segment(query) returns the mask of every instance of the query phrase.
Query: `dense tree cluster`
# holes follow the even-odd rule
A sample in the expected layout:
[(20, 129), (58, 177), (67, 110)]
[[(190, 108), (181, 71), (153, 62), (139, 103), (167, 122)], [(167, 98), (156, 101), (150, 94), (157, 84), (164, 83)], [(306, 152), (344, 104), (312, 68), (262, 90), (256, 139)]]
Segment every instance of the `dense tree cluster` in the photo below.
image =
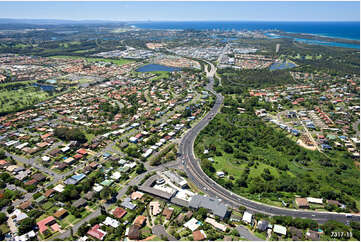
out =
[(70, 128), (62, 127), (60, 128), (56, 128), (54, 132), (54, 135), (60, 139), (70, 141), (78, 141), (82, 143), (86, 142), (86, 138), (83, 132), (78, 128)]
[(222, 86), (218, 86), (215, 90), (228, 94), (239, 94), (244, 93), (250, 88), (261, 88), (286, 84), (291, 83), (293, 80), (288, 70), (277, 70), (271, 71), (267, 69), (257, 69), (241, 70), (237, 70), (230, 68), (225, 68), (217, 71), (222, 79)]
[[(254, 114), (254, 108), (260, 105), (254, 98), (249, 98), (245, 101), (240, 103), (237, 99), (230, 100), (226, 97), (224, 107), (221, 114), (218, 114), (200, 134), (196, 140), (195, 150), (201, 159), (201, 165), (205, 172), (220, 184), (233, 191), (240, 194), (262, 194), (262, 196), (277, 200), (280, 196), (287, 202), (292, 203), (295, 195), (321, 197), (325, 199), (337, 200), (347, 205), (348, 209), (357, 210), (356, 200), (359, 196), (359, 172), (354, 168), (352, 160), (341, 151), (330, 151), (330, 156), (325, 156), (317, 151), (306, 150), (298, 145), (287, 136), (287, 132), (268, 125)], [(210, 157), (220, 157), (235, 167), (242, 167), (240, 173), (230, 175), (223, 178), (217, 178), (215, 165), (208, 158)], [(236, 107), (246, 107), (246, 113), (240, 114)], [(209, 150), (208, 154), (204, 154), (204, 149)]]

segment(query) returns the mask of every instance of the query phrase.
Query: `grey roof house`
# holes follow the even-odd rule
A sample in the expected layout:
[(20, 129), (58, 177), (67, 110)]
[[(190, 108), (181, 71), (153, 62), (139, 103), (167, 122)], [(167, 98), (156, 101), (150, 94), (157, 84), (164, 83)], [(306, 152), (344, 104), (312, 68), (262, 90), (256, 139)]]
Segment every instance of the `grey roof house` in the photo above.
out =
[(227, 207), (221, 202), (214, 198), (207, 197), (207, 196), (196, 195), (192, 197), (189, 203), (189, 207), (192, 208), (197, 209), (201, 207), (205, 208), (211, 211), (214, 215), (218, 216), (223, 219), (226, 217), (227, 217), (228, 213)]

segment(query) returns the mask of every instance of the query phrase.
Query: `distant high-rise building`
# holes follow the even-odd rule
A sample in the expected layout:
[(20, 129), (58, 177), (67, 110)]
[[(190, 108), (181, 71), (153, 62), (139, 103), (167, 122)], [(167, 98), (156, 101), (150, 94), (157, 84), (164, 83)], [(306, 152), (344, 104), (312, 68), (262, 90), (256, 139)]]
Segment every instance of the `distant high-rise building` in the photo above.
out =
[(280, 44), (276, 44), (276, 53), (278, 53), (279, 52)]

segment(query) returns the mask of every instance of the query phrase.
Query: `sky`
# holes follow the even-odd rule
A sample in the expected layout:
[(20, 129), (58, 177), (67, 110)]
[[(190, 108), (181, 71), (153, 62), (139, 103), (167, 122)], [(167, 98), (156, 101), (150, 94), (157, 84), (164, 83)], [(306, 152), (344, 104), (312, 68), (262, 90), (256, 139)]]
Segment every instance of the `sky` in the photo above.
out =
[(202, 21), (210, 20), (222, 21), (331, 21), (360, 21), (360, 2), (346, 2), (342, 1), (338, 2), (259, 2), (123, 2), (13, 2), (0, 2), (0, 18), (43, 19), (97, 20), (138, 21)]

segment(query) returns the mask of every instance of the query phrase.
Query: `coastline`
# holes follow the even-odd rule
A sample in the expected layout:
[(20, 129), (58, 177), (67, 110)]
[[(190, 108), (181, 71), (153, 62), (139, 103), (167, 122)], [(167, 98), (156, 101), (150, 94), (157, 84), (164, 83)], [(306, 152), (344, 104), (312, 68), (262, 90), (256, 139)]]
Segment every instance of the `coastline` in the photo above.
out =
[(360, 44), (360, 40), (353, 39), (347, 38), (338, 37), (334, 37), (323, 35), (318, 34), (300, 33), (291, 32), (279, 31), (277, 31), (267, 33), (277, 33), (286, 36), (300, 38), (298, 37), (313, 40), (325, 41), (349, 44), (353, 44), (358, 45)]
[(226, 31), (234, 30), (239, 31), (259, 31), (263, 32), (280, 31), (295, 34), (306, 34), (312, 36), (316, 36), (320, 38), (326, 38), (339, 39), (345, 41), (360, 41), (360, 35), (359, 31), (360, 27), (360, 22), (282, 22), (271, 22), (249, 21), (157, 21), (151, 22), (133, 22), (132, 25), (142, 29), (165, 30), (184, 30), (191, 29), (208, 31), (216, 29)]

